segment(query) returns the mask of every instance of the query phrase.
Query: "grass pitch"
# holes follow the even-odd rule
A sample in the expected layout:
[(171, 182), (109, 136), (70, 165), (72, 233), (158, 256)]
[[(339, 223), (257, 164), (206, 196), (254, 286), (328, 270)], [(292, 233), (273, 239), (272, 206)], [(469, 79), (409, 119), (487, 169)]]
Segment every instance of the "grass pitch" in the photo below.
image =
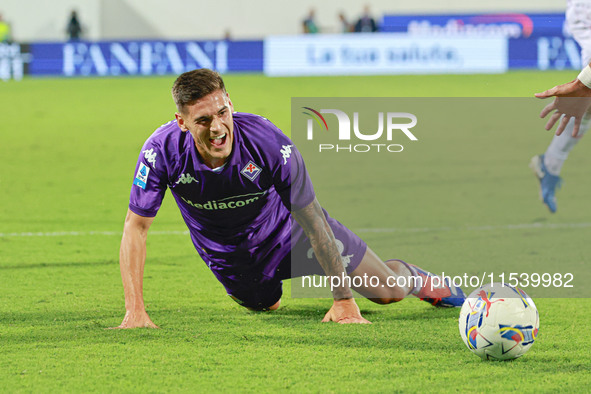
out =
[[(161, 330), (105, 330), (120, 323), (125, 312), (118, 265), (118, 247), (136, 160), (144, 140), (157, 126), (170, 120), (175, 109), (168, 92), (174, 77), (114, 79), (31, 79), (2, 85), (0, 155), (0, 387), (6, 392), (68, 392), (277, 391), (457, 391), (470, 392), (493, 391), (587, 391), (591, 384), (590, 340), (587, 335), (589, 299), (536, 299), (541, 321), (540, 334), (531, 351), (516, 361), (504, 363), (483, 362), (466, 349), (457, 332), (458, 310), (437, 310), (413, 298), (387, 307), (358, 299), (363, 315), (374, 323), (370, 326), (319, 324), (331, 300), (290, 298), (288, 281), (281, 309), (273, 313), (250, 313), (232, 302), (196, 254), (172, 198), (167, 196), (149, 235), (144, 287), (148, 313)], [(322, 171), (311, 171), (319, 197), (326, 199), (331, 214), (355, 230), (370, 228), (388, 210), (401, 232), (359, 234), (384, 258), (401, 257), (429, 268), (479, 261), (490, 265), (510, 261), (519, 269), (522, 261), (560, 267), (566, 264), (589, 265), (590, 210), (589, 161), (586, 142), (574, 150), (563, 172), (565, 187), (558, 195), (559, 213), (551, 216), (537, 200), (536, 182), (526, 168), (529, 157), (544, 150), (552, 136), (541, 129), (525, 130), (499, 142), (498, 152), (523, 150), (521, 163), (500, 154), (498, 164), (488, 158), (446, 156), (445, 139), (425, 153), (423, 166), (415, 167), (412, 182), (402, 161), (394, 205), (369, 204), (357, 209), (330, 196), (340, 192), (324, 183)], [(403, 96), (530, 97), (533, 93), (573, 78), (570, 72), (514, 72), (502, 75), (302, 78), (267, 78), (257, 75), (232, 75), (225, 78), (236, 110), (263, 114), (289, 133), (291, 96)], [(512, 193), (467, 193), (466, 179), (478, 190), (511, 189)]]

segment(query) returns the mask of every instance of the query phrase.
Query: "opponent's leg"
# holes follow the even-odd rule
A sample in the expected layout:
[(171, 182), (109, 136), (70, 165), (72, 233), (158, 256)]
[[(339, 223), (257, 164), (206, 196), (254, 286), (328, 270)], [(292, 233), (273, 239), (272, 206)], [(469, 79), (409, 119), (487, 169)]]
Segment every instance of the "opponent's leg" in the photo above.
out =
[(591, 116), (589, 113), (583, 118), (577, 138), (572, 136), (574, 125), (574, 120), (570, 121), (566, 128), (560, 136), (554, 136), (545, 153), (541, 155), (534, 156), (530, 162), (530, 167), (540, 182), (540, 198), (552, 213), (556, 212), (557, 208), (555, 195), (556, 189), (561, 186), (562, 180), (559, 175), (563, 165), (567, 158), (570, 152), (585, 133), (591, 125)]
[[(591, 125), (591, 114), (587, 113), (581, 123), (577, 137), (572, 137), (574, 125), (574, 119), (570, 121), (566, 128), (560, 136), (554, 136), (545, 153), (533, 157), (530, 162), (530, 167), (540, 182), (540, 198), (553, 214), (557, 210), (555, 192), (561, 185), (560, 171), (570, 152)], [(566, 26), (581, 48), (582, 68), (591, 62), (591, 3), (587, 1), (568, 1), (566, 13)]]
[[(442, 279), (418, 267), (400, 260), (389, 260), (384, 262), (368, 247), (366, 252), (359, 266), (350, 274), (353, 283), (363, 283), (364, 287), (354, 286), (354, 289), (367, 298), (377, 303), (386, 304), (399, 301), (411, 294), (435, 306), (444, 307), (454, 307), (461, 306), (466, 296), (461, 289), (450, 284), (447, 279)], [(355, 281), (355, 277), (360, 278)]]

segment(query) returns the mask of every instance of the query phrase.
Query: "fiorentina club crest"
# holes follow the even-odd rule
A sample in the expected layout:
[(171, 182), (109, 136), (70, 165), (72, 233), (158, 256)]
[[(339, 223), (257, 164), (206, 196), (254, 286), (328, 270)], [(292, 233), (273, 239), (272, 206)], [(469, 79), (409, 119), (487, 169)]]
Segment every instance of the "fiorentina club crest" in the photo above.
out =
[(253, 181), (257, 178), (261, 171), (262, 171), (260, 167), (259, 167), (251, 161), (249, 161), (247, 165), (241, 170), (241, 173), (251, 181)]

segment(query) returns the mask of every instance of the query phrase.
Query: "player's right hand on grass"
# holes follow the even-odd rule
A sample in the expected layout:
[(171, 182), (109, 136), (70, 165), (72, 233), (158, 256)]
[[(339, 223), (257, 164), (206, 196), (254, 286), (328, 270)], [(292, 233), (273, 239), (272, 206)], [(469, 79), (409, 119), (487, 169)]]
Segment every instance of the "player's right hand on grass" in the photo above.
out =
[(140, 312), (135, 312), (127, 311), (125, 316), (121, 324), (117, 327), (112, 327), (112, 329), (118, 329), (141, 328), (160, 328), (153, 323), (148, 315), (146, 311)]
[(358, 306), (353, 298), (348, 299), (334, 300), (333, 304), (321, 322), (328, 322), (333, 321), (342, 324), (350, 324), (354, 323), (361, 324), (370, 324), (372, 323), (362, 317)]

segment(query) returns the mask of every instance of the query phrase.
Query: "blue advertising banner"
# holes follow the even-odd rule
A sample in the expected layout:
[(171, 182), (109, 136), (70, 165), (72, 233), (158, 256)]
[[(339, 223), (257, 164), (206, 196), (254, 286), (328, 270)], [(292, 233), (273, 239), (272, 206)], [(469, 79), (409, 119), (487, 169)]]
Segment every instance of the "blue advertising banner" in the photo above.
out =
[[(509, 69), (581, 69), (580, 47), (573, 38), (562, 32), (564, 17), (560, 14), (541, 14), (512, 22), (506, 18), (501, 22), (489, 24), (473, 16), (454, 17), (450, 16), (396, 16), (399, 23), (395, 29), (409, 28), (414, 23), (445, 28), (429, 34), (411, 34), (407, 33), (360, 35), (315, 35), (268, 37), (265, 41), (130, 41), (6, 44), (0, 46), (0, 80), (19, 79), (25, 74), (36, 76), (118, 76), (178, 74), (192, 69), (204, 67), (215, 69), (221, 72), (265, 72), (269, 75), (333, 75), (438, 73), (503, 72)], [(452, 22), (463, 29), (461, 34), (450, 34)], [(498, 34), (499, 28), (507, 34)]]
[(146, 75), (179, 74), (186, 71), (202, 67), (214, 69), (220, 72), (239, 72), (243, 71), (258, 72), (263, 71), (263, 41), (221, 41), (129, 41), (97, 42), (41, 43), (30, 44), (31, 61), (27, 72), (32, 75), (95, 76)]
[(509, 40), (508, 65), (510, 69), (533, 69), (546, 70), (555, 69), (559, 70), (566, 69), (575, 69), (580, 70), (582, 66), (581, 51), (579, 46), (576, 41), (572, 38), (561, 36), (542, 36), (540, 37), (525, 39), (513, 39)]
[(537, 69), (541, 70), (558, 69), (581, 69), (580, 48), (576, 42), (565, 30), (565, 13), (502, 13), (500, 14), (468, 14), (446, 15), (385, 15), (382, 26), (381, 31), (406, 33), (410, 36), (420, 36), (449, 38), (454, 37), (471, 37), (502, 36), (509, 39), (508, 50), (508, 69)]
[(0, 80), (7, 81), (12, 79), (17, 80), (21, 80), (24, 74), (28, 73), (28, 65), (31, 60), (31, 56), (29, 52), (29, 46), (25, 44), (11, 43), (0, 43)]
[(533, 14), (503, 13), (501, 14), (469, 14), (447, 15), (388, 15), (384, 16), (380, 30), (384, 32), (403, 32), (411, 34), (433, 36), (462, 35), (468, 36), (501, 35), (510, 38), (525, 38), (546, 35), (562, 35), (565, 18), (564, 13), (539, 13)]

